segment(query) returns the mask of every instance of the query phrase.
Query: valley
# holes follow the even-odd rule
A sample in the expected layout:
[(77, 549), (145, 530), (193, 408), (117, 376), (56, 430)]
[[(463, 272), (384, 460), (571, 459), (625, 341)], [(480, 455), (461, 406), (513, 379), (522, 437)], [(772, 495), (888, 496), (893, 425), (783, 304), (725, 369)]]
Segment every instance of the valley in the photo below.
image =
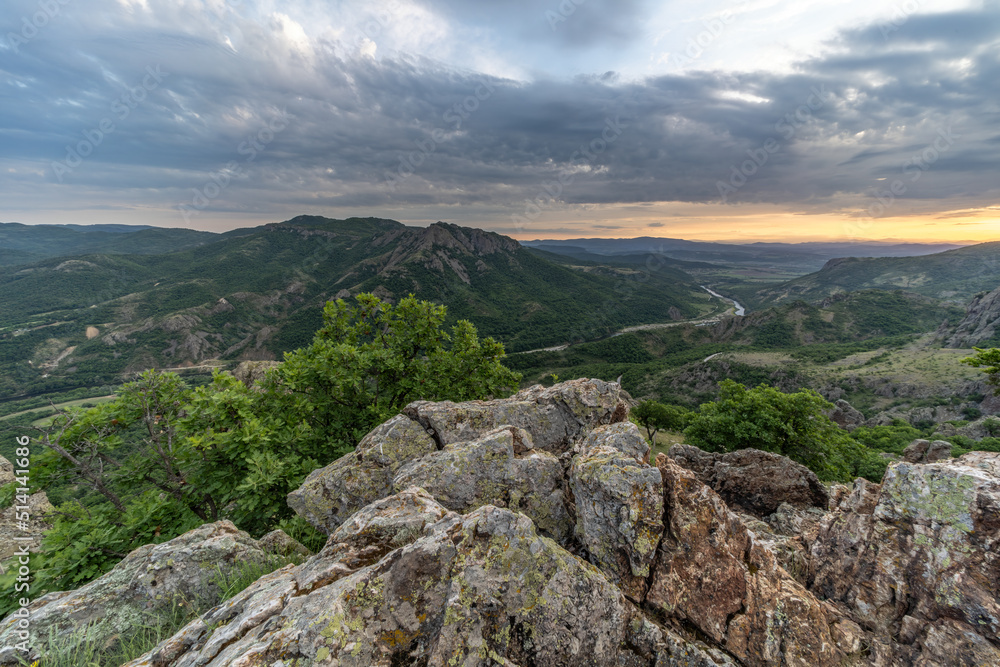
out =
[[(275, 360), (310, 341), (324, 301), (370, 292), (390, 302), (410, 294), (448, 305), (449, 322), (466, 319), (507, 347), (509, 366), (523, 373), (525, 384), (585, 375), (621, 381), (634, 396), (694, 407), (714, 396), (719, 381), (727, 376), (748, 384), (766, 382), (787, 390), (809, 386), (831, 400), (845, 399), (871, 420), (968, 421), (968, 414), (993, 415), (999, 411), (977, 371), (960, 363), (974, 345), (995, 343), (1000, 308), (982, 292), (1000, 285), (999, 243), (965, 247), (910, 244), (724, 244), (648, 238), (518, 242), (500, 235), (445, 223), (418, 229), (380, 218), (331, 219), (301, 215), (289, 221), (219, 234), (125, 226), (43, 228), (0, 224), (5, 249), (24, 256), (0, 269), (0, 366), (0, 412), (16, 422), (40, 400), (60, 403), (68, 391), (99, 397), (138, 371), (152, 366), (180, 373), (196, 384), (208, 381), (212, 372), (249, 360)], [(39, 258), (43, 247), (61, 255)]]

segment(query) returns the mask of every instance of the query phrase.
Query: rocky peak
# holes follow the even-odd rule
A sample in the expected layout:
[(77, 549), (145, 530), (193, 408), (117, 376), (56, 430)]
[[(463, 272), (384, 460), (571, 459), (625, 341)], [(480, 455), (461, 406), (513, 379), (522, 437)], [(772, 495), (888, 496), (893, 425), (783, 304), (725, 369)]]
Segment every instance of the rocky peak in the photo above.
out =
[[(310, 475), (288, 501), (299, 514), (331, 536), (323, 550), (301, 565), (281, 568), (208, 612), (126, 667), (185, 667), (189, 665), (379, 665), (721, 667), (1000, 664), (1000, 550), (1000, 454), (979, 453), (927, 463), (891, 463), (881, 484), (858, 480), (854, 487), (824, 488), (809, 471), (782, 457), (751, 449), (719, 456), (681, 447), (652, 461), (615, 382), (577, 380), (545, 388), (537, 385), (501, 401), (414, 403), (366, 436), (355, 452)], [(49, 636), (67, 636), (82, 612), (97, 641), (114, 642), (129, 630), (125, 612), (162, 603), (148, 589), (154, 579), (160, 591), (198, 590), (201, 562), (259, 558), (265, 543), (288, 545), (287, 535), (256, 542), (224, 522), (201, 527), (162, 545), (138, 549), (110, 573), (77, 591), (56, 594), (34, 602), (35, 650), (43, 650)], [(0, 664), (10, 664), (13, 620), (0, 624)]]
[(967, 348), (979, 345), (984, 341), (992, 339), (997, 335), (1000, 324), (1000, 287), (995, 290), (975, 297), (968, 306), (966, 316), (960, 321), (952, 335), (948, 339), (945, 346), (955, 348)]

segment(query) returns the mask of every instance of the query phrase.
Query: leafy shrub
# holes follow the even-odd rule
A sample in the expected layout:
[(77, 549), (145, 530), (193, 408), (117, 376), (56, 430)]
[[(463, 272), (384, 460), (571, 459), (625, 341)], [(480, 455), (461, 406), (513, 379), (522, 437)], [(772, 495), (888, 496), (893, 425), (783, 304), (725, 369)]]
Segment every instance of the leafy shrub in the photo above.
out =
[(828, 481), (848, 481), (859, 473), (876, 474), (877, 463), (868, 449), (853, 439), (825, 415), (833, 406), (814, 391), (806, 390), (787, 394), (765, 384), (750, 389), (731, 380), (724, 380), (720, 385), (720, 395), (716, 402), (703, 404), (684, 432), (686, 441), (709, 451), (732, 451), (744, 448), (754, 448), (787, 456), (810, 468), (822, 479)]

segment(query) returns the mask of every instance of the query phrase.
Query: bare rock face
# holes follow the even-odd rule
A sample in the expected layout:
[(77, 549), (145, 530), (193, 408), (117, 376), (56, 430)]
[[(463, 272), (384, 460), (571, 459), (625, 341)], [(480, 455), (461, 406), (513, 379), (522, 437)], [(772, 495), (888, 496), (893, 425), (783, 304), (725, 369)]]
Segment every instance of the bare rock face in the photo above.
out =
[[(576, 502), (578, 536), (596, 564), (632, 599), (641, 600), (646, 591), (650, 568), (663, 531), (663, 486), (659, 470), (611, 445), (589, 447), (574, 459), (570, 479), (570, 483)], [(641, 452), (643, 458), (648, 457), (648, 452)], [(608, 440), (614, 442), (614, 433)]]
[[(27, 530), (18, 517), (19, 512), (13, 505), (0, 509), (0, 572), (16, 571), (19, 564), (12, 558), (25, 544), (31, 553), (37, 553), (44, 533), (50, 528), (48, 514), (54, 509), (43, 490), (29, 496), (27, 500), (28, 514)], [(0, 486), (15, 482), (14, 464), (0, 455)], [(31, 540), (24, 540), (27, 536)]]
[(864, 415), (845, 400), (839, 399), (834, 402), (834, 409), (830, 412), (829, 417), (840, 427), (848, 431), (852, 431), (865, 423), (865, 419)]
[(834, 666), (860, 654), (863, 633), (855, 623), (828, 604), (821, 602), (777, 565), (774, 555), (764, 547), (714, 491), (697, 479), (693, 473), (660, 454), (656, 461), (663, 478), (669, 523), (659, 548), (646, 604), (664, 614), (690, 622), (746, 665), (787, 665)]
[(488, 505), (463, 516), (445, 509), (422, 489), (412, 487), (360, 510), (334, 532), (324, 550), (301, 566), (284, 568), (264, 577), (232, 599), (212, 609), (143, 656), (123, 667), (191, 667), (203, 665), (338, 665), (344, 667), (415, 665), (442, 667), (449, 665), (643, 666), (736, 667), (738, 663), (718, 649), (651, 622), (598, 570), (537, 533), (528, 517)]
[(322, 532), (329, 533), (355, 512), (374, 501), (393, 493), (393, 479), (397, 470), (406, 462), (437, 450), (435, 443), (419, 425), (401, 414), (382, 424), (362, 439), (355, 451), (338, 459), (326, 467), (313, 471), (304, 481), (301, 487), (288, 495), (288, 505)]
[(447, 401), (438, 403), (419, 401), (406, 406), (404, 413), (420, 423), (440, 446), (458, 442), (471, 441), (500, 426), (511, 425), (524, 429), (530, 434), (536, 448), (557, 454), (567, 451), (577, 439), (597, 425), (625, 421), (629, 409), (619, 400), (620, 388), (619, 384), (595, 380), (573, 380), (547, 388), (537, 385), (521, 391), (510, 398), (487, 401), (473, 401), (457, 404)]
[(951, 458), (952, 443), (941, 440), (930, 441), (923, 439), (916, 439), (905, 448), (902, 457), (903, 461), (910, 463), (929, 463)]
[(754, 449), (744, 449), (722, 454), (705, 452), (691, 445), (673, 445), (668, 454), (677, 464), (690, 470), (702, 481), (718, 493), (729, 505), (759, 517), (765, 517), (775, 512), (783, 502), (794, 506), (827, 508), (828, 496), (826, 489), (812, 471), (786, 457)]
[(562, 463), (548, 452), (534, 450), (530, 435), (522, 429), (505, 425), (471, 442), (450, 444), (443, 449), (406, 464), (399, 469), (393, 483), (395, 489), (400, 490), (410, 486), (421, 486), (445, 507), (456, 512), (465, 513), (485, 505), (504, 507), (525, 513), (543, 533), (561, 542), (570, 534), (573, 524), (564, 500)]
[[(565, 452), (597, 426), (626, 420), (629, 408), (619, 399), (620, 385), (599, 380), (575, 380), (545, 388), (537, 384), (508, 399), (463, 402), (417, 402), (367, 435), (353, 452), (310, 474), (301, 487), (287, 496), (289, 505), (318, 529), (328, 534), (358, 509), (413, 483), (436, 489), (446, 507), (464, 512), (489, 503), (527, 512), (551, 536), (562, 536), (573, 524), (561, 499), (562, 467), (553, 455)], [(496, 442), (498, 430), (506, 429), (513, 439), (508, 447)], [(474, 490), (466, 489), (468, 472), (475, 475)], [(495, 470), (492, 466), (498, 456), (507, 461)]]
[(962, 457), (928, 464), (896, 463), (889, 466), (881, 485), (859, 483), (850, 497), (821, 523), (819, 535), (812, 549), (811, 589), (818, 594), (846, 605), (863, 626), (876, 634), (884, 643), (898, 642), (898, 655), (911, 655), (916, 664), (1000, 664), (1000, 457), (997, 453), (973, 452)]
[(588, 434), (580, 448), (585, 451), (596, 446), (612, 447), (627, 455), (632, 457), (643, 463), (649, 463), (650, 447), (636, 425), (627, 421), (606, 425), (597, 426)]
[[(295, 509), (331, 535), (323, 550), (300, 565), (284, 567), (210, 610), (127, 667), (372, 667), (421, 666), (807, 667), (1000, 665), (1000, 454), (976, 453), (931, 463), (893, 463), (881, 485), (858, 479), (852, 487), (823, 488), (809, 472), (785, 458), (754, 450), (718, 455), (678, 446), (649, 466), (649, 448), (629, 422), (616, 384), (576, 381), (545, 389), (537, 386), (505, 401), (418, 404), (369, 433), (356, 452), (315, 473), (288, 499)], [(37, 601), (36, 627), (65, 634), (70, 623), (94, 621), (98, 639), (118, 637), (162, 591), (212, 590), (198, 576), (203, 564), (258, 557), (290, 543), (276, 532), (255, 543), (224, 522), (203, 527), (162, 546), (140, 548), (113, 572), (81, 589)], [(0, 628), (0, 645), (10, 652), (10, 618)]]
[[(31, 635), (31, 659), (37, 659), (39, 651), (44, 651), (51, 636), (66, 645), (80, 631), (85, 632), (88, 639), (109, 648), (134, 627), (147, 621), (145, 614), (162, 613), (179, 601), (212, 605), (221, 596), (215, 577), (242, 562), (266, 559), (266, 554), (252, 538), (227, 520), (202, 526), (165, 543), (140, 547), (131, 553), (110, 572), (75, 591), (52, 593), (37, 599), (29, 606)], [(25, 655), (14, 647), (21, 640), (16, 633), (16, 618), (9, 616), (0, 627), (0, 664), (19, 664), (17, 660)]]

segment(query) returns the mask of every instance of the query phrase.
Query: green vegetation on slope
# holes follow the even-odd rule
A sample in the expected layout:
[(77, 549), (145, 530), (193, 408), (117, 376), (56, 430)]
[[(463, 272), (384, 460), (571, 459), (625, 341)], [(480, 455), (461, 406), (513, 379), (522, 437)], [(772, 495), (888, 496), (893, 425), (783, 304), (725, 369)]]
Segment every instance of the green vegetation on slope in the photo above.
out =
[(148, 371), (119, 390), (116, 399), (85, 410), (68, 409), (50, 426), (34, 463), (33, 477), (57, 507), (53, 528), (45, 535), (33, 590), (62, 590), (80, 585), (105, 572), (138, 545), (165, 541), (205, 522), (227, 518), (257, 537), (277, 526), (308, 533), (286, 504), (286, 494), (298, 487), (308, 473), (350, 451), (362, 436), (415, 399), (459, 401), (503, 395), (515, 389), (520, 377), (502, 366), (503, 347), (489, 338), (480, 340), (472, 324), (462, 321), (445, 331), (446, 308), (407, 297), (394, 307), (370, 295), (359, 295), (354, 306), (341, 300), (327, 304), (323, 325), (310, 346), (291, 353), (255, 387), (248, 387), (229, 374), (216, 374), (211, 384), (192, 389), (175, 374)]
[(849, 258), (830, 260), (820, 271), (774, 286), (762, 289), (751, 295), (743, 295), (751, 306), (771, 305), (801, 299), (815, 303), (835, 294), (868, 289), (896, 290), (901, 289), (930, 297), (965, 302), (978, 292), (993, 290), (1000, 282), (1000, 242), (990, 242), (919, 257)]

